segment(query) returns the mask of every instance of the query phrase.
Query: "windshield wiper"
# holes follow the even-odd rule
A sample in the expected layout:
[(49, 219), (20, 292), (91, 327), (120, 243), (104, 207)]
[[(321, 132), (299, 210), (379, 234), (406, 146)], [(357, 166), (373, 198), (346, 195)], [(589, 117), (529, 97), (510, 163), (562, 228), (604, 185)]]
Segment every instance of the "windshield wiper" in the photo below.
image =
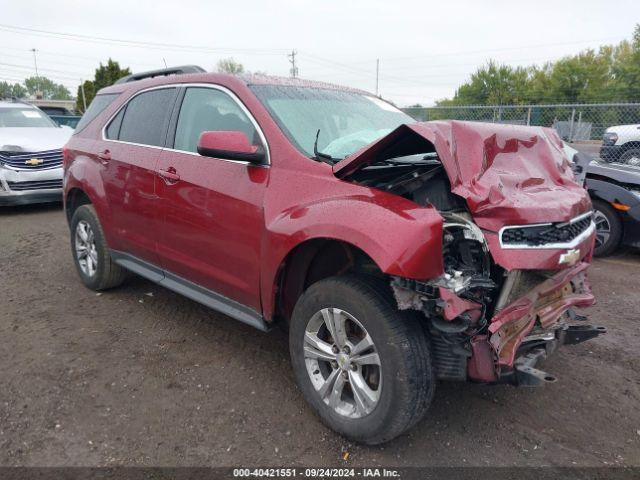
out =
[(339, 159), (335, 158), (328, 154), (318, 151), (318, 140), (320, 132), (320, 129), (318, 129), (315, 140), (314, 145), (314, 158), (319, 161), (322, 161), (331, 165), (335, 164)]

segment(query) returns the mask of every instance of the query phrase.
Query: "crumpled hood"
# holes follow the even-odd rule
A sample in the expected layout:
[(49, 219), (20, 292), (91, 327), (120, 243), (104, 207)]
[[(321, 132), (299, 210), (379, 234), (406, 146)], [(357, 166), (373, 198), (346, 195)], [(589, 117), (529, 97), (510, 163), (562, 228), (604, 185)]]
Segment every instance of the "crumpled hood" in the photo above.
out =
[(465, 199), (476, 223), (482, 228), (495, 232), (507, 224), (525, 224), (566, 221), (592, 208), (587, 192), (575, 182), (570, 163), (563, 150), (561, 140), (555, 131), (547, 128), (460, 121), (435, 121), (403, 125), (334, 165), (334, 174), (342, 179), (367, 165), (393, 157), (436, 151), (448, 175), (453, 192)]
[(73, 133), (73, 129), (58, 127), (31, 128), (27, 127), (4, 127), (0, 129), (0, 151), (12, 151), (19, 146), (22, 152), (36, 152), (57, 149), (61, 149), (67, 142)]

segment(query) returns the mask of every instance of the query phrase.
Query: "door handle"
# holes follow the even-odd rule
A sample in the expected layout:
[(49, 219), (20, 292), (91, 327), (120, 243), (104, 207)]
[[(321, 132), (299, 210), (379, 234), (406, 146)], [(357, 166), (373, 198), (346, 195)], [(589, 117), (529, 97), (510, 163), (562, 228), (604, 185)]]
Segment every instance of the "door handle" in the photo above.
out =
[(166, 170), (159, 170), (158, 173), (165, 181), (166, 183), (171, 184), (175, 183), (180, 180), (180, 177), (175, 168), (171, 167), (170, 167)]
[(103, 165), (107, 165), (111, 158), (110, 150), (106, 149), (105, 150), (97, 154), (98, 157)]

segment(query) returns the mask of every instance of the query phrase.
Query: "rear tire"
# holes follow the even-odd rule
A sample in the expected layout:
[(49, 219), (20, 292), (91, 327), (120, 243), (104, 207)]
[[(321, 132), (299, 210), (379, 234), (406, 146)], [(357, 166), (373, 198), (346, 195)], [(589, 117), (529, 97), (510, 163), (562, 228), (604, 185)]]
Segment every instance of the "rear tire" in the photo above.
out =
[[(416, 314), (398, 310), (388, 285), (376, 279), (348, 275), (328, 278), (315, 283), (305, 291), (295, 306), (290, 327), (290, 354), (297, 383), (305, 398), (326, 425), (351, 440), (368, 444), (383, 443), (401, 434), (421, 420), (428, 409), (434, 394), (436, 380), (432, 365), (428, 339)], [(371, 343), (367, 349), (361, 342)], [(323, 395), (325, 385), (328, 393)]]
[(93, 206), (84, 204), (76, 209), (71, 219), (71, 248), (75, 265), (81, 279), (85, 286), (94, 291), (106, 290), (121, 285), (126, 278), (128, 272), (113, 261), (110, 255), (103, 231)]
[(594, 221), (596, 225), (596, 242), (594, 251), (594, 255), (599, 257), (608, 256), (615, 252), (620, 244), (622, 236), (622, 223), (616, 211), (608, 204), (600, 200), (593, 200), (592, 202), (595, 212), (594, 217)]

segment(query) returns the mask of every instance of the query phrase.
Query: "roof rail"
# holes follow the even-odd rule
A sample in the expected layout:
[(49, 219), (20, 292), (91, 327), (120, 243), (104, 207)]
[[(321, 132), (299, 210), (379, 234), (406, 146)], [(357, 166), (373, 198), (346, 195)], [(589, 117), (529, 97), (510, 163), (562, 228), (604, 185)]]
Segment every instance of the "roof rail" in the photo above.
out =
[(159, 76), (164, 76), (180, 74), (199, 73), (203, 73), (207, 72), (203, 68), (196, 65), (183, 65), (185, 66), (180, 66), (148, 71), (129, 75), (121, 78), (114, 83), (117, 84), (121, 84)]

